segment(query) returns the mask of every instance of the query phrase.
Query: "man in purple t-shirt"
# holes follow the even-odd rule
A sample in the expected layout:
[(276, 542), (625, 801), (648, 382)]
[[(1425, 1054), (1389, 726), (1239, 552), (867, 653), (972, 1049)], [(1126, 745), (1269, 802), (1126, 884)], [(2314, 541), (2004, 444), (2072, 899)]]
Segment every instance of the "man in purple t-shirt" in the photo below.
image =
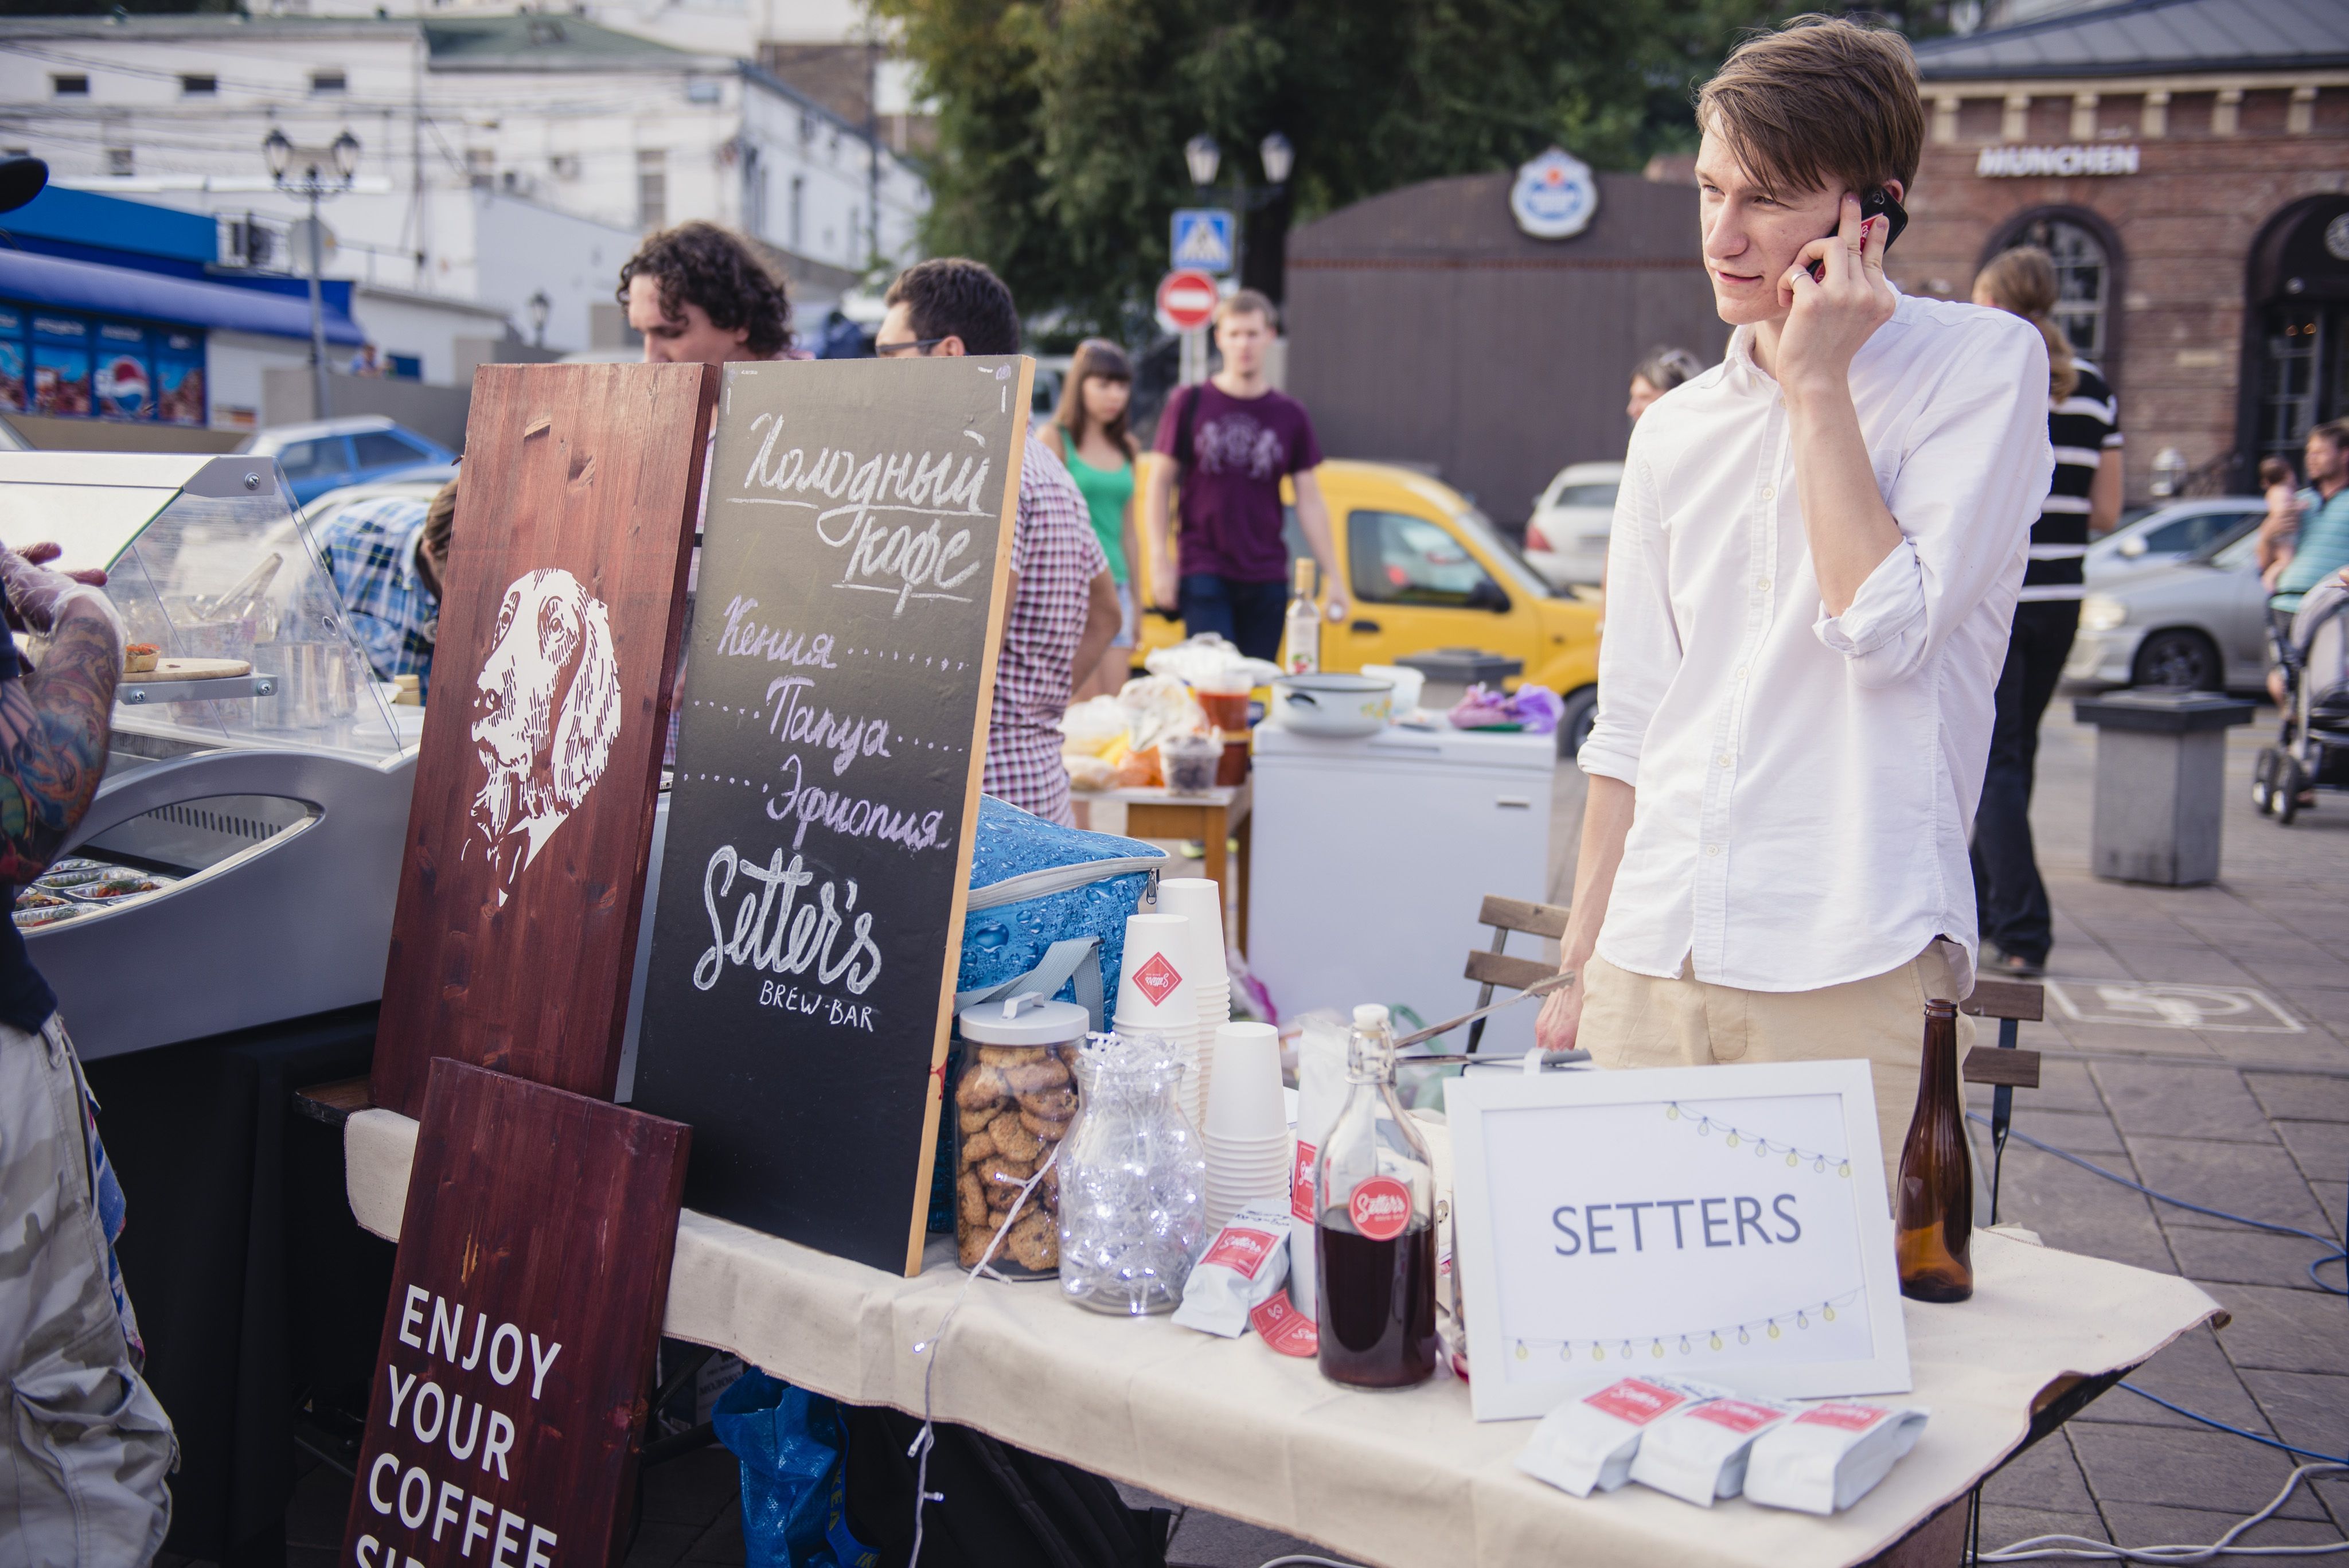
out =
[[(1188, 635), (1218, 632), (1252, 658), (1278, 657), (1289, 575), (1280, 493), (1282, 476), (1293, 476), (1298, 519), (1319, 566), (1330, 619), (1341, 620), (1348, 610), (1343, 586), (1337, 580), (1328, 512), (1314, 472), (1323, 458), (1304, 406), (1268, 385), (1263, 366), (1275, 325), (1274, 307), (1263, 295), (1244, 288), (1220, 303), (1214, 328), (1224, 368), (1209, 382), (1177, 392), (1159, 419), (1154, 450), (1178, 461), (1154, 464), (1142, 510), (1145, 545), (1152, 553), (1152, 590), (1158, 608), (1179, 611)], [(1175, 561), (1168, 529), (1168, 491), (1180, 481), (1180, 561)]]

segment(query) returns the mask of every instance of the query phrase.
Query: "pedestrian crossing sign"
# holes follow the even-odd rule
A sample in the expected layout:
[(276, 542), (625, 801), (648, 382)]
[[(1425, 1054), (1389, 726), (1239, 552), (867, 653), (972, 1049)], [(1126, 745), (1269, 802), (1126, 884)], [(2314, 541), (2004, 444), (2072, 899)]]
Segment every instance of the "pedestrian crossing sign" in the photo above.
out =
[(1171, 266), (1195, 269), (1213, 274), (1224, 274), (1234, 270), (1233, 213), (1224, 209), (1178, 209), (1172, 214)]

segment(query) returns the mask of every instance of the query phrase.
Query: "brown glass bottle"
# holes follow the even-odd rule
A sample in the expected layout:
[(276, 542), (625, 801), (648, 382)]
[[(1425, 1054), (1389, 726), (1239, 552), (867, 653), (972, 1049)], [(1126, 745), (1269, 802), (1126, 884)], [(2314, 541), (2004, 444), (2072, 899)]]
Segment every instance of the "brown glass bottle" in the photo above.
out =
[(1957, 1055), (1956, 1008), (1952, 1002), (1936, 1000), (1926, 1002), (1921, 1068), (1916, 1108), (1902, 1147), (1896, 1203), (1897, 1255), (1901, 1292), (1906, 1296), (1932, 1303), (1961, 1303), (1972, 1294), (1973, 1275), (1970, 1259), (1972, 1195), (1970, 1151), (1962, 1127), (1963, 1107)]

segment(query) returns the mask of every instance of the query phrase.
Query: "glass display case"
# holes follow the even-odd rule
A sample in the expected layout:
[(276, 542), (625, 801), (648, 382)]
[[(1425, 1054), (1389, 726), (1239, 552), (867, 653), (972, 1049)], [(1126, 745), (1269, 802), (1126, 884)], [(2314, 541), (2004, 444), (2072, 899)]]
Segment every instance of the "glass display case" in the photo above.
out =
[[(349, 632), (321, 553), (270, 458), (26, 452), (0, 454), (0, 537), (12, 546), (57, 543), (60, 568), (101, 567), (133, 649), (117, 697), (108, 768), (98, 795), (50, 877), (19, 893), (15, 917), (86, 1058), (98, 1058), (375, 1000), (380, 996), (423, 711), (395, 704)], [(36, 666), (42, 639), (19, 639)]]

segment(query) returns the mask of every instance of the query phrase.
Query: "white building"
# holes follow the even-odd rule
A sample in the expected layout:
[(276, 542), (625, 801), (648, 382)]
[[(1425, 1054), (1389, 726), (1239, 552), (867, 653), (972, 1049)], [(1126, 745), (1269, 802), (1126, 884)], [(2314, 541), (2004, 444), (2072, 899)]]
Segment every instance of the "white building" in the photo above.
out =
[[(681, 48), (574, 15), (489, 12), (459, 5), (388, 18), (370, 6), (367, 16), (203, 15), (0, 19), (0, 146), (46, 158), (57, 183), (210, 213), (221, 220), (223, 265), (300, 269), (286, 231), (307, 209), (273, 186), (262, 144), (276, 130), (304, 149), (324, 149), (347, 131), (361, 144), (352, 190), (327, 202), (324, 222), (336, 242), (326, 274), (355, 280), (354, 315), (372, 333), (384, 322), (383, 351), (419, 358), (434, 379), (457, 362), (453, 337), (495, 323), (474, 309), (433, 312), (431, 299), (498, 311), (516, 335), (533, 337), (532, 296), (547, 297), (544, 345), (557, 350), (615, 347), (626, 340), (613, 296), (618, 265), (644, 231), (695, 217), (736, 226), (768, 244), (793, 278), (802, 329), (869, 270), (910, 259), (928, 191), (909, 165), (778, 78), (728, 53)], [(630, 0), (631, 21), (659, 16), (650, 0)], [(729, 43), (721, 30), (680, 26), (678, 32)], [(432, 340), (391, 341), (393, 329)]]

